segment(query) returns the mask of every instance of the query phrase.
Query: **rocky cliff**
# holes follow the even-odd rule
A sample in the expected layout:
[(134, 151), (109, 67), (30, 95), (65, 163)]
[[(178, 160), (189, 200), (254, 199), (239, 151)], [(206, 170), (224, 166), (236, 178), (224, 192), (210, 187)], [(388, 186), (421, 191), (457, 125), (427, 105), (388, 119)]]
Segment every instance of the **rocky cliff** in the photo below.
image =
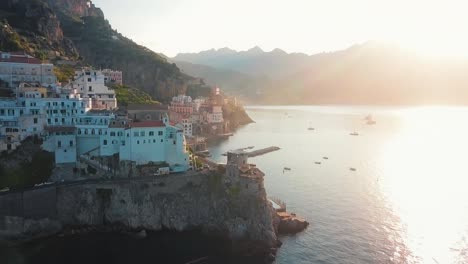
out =
[(158, 101), (167, 102), (174, 96), (186, 92), (187, 87), (194, 78), (180, 72), (176, 65), (168, 62), (166, 58), (144, 47), (137, 44), (114, 30), (104, 16), (103, 12), (90, 1), (82, 0), (6, 0), (0, 2), (0, 11), (2, 31), (0, 33), (0, 50), (7, 51), (25, 51), (45, 60), (55, 60), (64, 59), (77, 60), (86, 65), (90, 65), (99, 68), (110, 68), (123, 71), (124, 82), (128, 85), (145, 91)]
[(242, 252), (256, 250), (253, 253), (269, 256), (272, 248), (277, 247), (277, 240), (273, 222), (273, 210), (267, 199), (262, 180), (244, 179), (240, 184), (232, 185), (225, 182), (224, 174), (216, 172), (173, 175), (161, 178), (144, 178), (55, 186), (0, 195), (0, 238), (9, 241), (16, 238), (27, 238), (59, 232), (66, 227), (74, 227), (107, 226), (115, 224), (122, 225), (130, 229), (160, 230), (165, 229), (184, 231), (198, 229), (211, 234), (221, 235), (230, 239), (233, 243), (233, 249)]

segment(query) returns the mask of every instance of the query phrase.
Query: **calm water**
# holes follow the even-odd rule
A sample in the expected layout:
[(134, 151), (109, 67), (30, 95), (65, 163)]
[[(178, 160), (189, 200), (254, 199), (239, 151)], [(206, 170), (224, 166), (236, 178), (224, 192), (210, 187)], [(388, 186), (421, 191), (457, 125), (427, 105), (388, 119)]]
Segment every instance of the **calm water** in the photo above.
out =
[[(280, 151), (250, 159), (266, 172), (265, 181), (268, 194), (279, 198), (287, 203), (288, 210), (306, 218), (312, 224), (306, 231), (295, 236), (280, 238), (284, 243), (279, 252), (277, 263), (468, 263), (468, 145), (468, 108), (421, 107), (415, 108), (324, 107), (248, 107), (248, 113), (256, 122), (240, 129), (230, 139), (210, 147), (214, 158), (221, 162), (226, 159), (220, 154), (230, 149), (255, 145), (256, 149), (273, 145), (281, 147)], [(372, 126), (366, 125), (362, 118), (371, 112), (378, 124)], [(349, 136), (352, 131), (358, 132), (360, 136)], [(284, 167), (291, 167), (291, 171), (282, 172)], [(308, 131), (309, 126), (314, 127), (316, 131)], [(320, 161), (320, 166), (314, 163)]]

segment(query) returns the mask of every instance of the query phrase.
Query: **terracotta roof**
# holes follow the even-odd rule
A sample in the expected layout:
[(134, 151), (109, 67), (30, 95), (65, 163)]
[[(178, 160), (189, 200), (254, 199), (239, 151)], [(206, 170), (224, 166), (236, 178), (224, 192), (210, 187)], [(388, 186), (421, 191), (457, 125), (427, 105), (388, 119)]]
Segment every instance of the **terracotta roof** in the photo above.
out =
[(39, 64), (43, 63), (39, 59), (32, 57), (25, 55), (27, 56), (23, 56), (11, 55), (10, 58), (0, 58), (0, 62), (4, 62), (21, 63), (35, 64)]
[(161, 121), (144, 121), (140, 122), (134, 122), (130, 124), (130, 127), (161, 127), (165, 127), (165, 124)]

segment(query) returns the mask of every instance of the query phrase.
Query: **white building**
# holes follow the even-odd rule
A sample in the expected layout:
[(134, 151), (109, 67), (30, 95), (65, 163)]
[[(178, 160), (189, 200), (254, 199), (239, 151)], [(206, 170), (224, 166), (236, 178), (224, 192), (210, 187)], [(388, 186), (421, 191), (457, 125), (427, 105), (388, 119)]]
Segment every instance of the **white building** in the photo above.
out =
[(174, 125), (177, 127), (183, 130), (185, 136), (192, 137), (193, 135), (193, 127), (192, 122), (190, 118), (182, 118), (181, 121)]
[(20, 82), (38, 83), (45, 87), (55, 87), (57, 80), (53, 70), (54, 68), (53, 64), (49, 64), (43, 63), (38, 59), (21, 52), (0, 52), (0, 79), (8, 83), (10, 88), (15, 88)]
[(224, 121), (222, 107), (220, 106), (213, 105), (206, 115), (206, 121), (211, 124), (214, 123), (221, 123)]
[(75, 72), (74, 81), (70, 84), (64, 87), (65, 88), (80, 94), (81, 98), (87, 98), (91, 99), (91, 108), (96, 109), (104, 109), (111, 110), (117, 108), (117, 102), (116, 98), (115, 91), (111, 89), (105, 85), (105, 80), (106, 78), (102, 72), (98, 70), (94, 70), (90, 68), (84, 68)]

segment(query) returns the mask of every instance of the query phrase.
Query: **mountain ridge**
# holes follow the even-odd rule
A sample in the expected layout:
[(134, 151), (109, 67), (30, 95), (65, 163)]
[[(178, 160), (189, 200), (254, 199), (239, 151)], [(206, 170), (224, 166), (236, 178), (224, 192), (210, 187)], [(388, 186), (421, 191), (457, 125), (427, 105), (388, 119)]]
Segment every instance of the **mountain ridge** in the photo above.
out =
[(24, 51), (41, 59), (50, 61), (71, 60), (86, 65), (90, 65), (97, 68), (110, 68), (123, 71), (123, 76), (125, 84), (138, 88), (148, 93), (155, 99), (162, 102), (168, 102), (172, 97), (186, 92), (189, 87), (195, 85), (194, 78), (181, 72), (174, 63), (169, 63), (167, 59), (155, 52), (134, 42), (116, 31), (105, 18), (104, 13), (89, 0), (5, 0), (0, 3), (0, 15), (4, 18), (0, 22), (0, 50), (9, 51)]
[[(367, 104), (400, 105), (423, 104), (468, 104), (468, 77), (464, 73), (468, 65), (468, 61), (464, 60), (445, 59), (425, 57), (395, 45), (376, 41), (369, 41), (362, 44), (356, 44), (346, 49), (333, 52), (325, 52), (312, 55), (298, 55), (303, 58), (302, 64), (290, 66), (294, 53), (278, 56), (269, 60), (264, 57), (250, 57), (251, 63), (231, 65), (233, 60), (228, 58), (228, 63), (221, 61), (209, 61), (214, 70), (209, 74), (214, 75), (217, 69), (232, 70), (249, 75), (253, 78), (259, 76), (259, 72), (271, 78), (270, 85), (264, 86), (260, 85), (253, 88), (257, 93), (253, 96), (240, 89), (230, 88), (231, 93), (241, 96), (246, 96), (249, 103), (276, 104)], [(212, 76), (188, 68), (181, 62), (177, 62), (183, 71), (206, 79), (207, 83)], [(285, 71), (288, 74), (276, 75), (275, 72)], [(223, 80), (218, 80), (218, 85), (224, 85)], [(272, 69), (270, 73), (265, 73), (265, 69)], [(225, 67), (215, 67), (219, 63)], [(236, 56), (241, 56), (242, 52), (238, 52)], [(270, 55), (273, 51), (264, 54)], [(196, 58), (199, 62), (204, 60)]]

